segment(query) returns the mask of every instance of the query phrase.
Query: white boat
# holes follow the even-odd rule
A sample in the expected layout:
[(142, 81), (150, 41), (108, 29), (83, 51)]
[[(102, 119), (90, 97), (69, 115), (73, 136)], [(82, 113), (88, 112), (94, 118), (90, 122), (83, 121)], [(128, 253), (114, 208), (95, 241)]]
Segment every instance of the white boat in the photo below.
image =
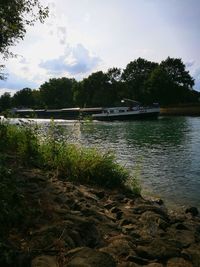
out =
[(152, 106), (148, 106), (148, 107), (138, 105), (134, 107), (114, 107), (106, 108), (102, 109), (102, 112), (97, 114), (92, 114), (92, 118), (95, 120), (109, 121), (116, 120), (127, 120), (146, 119), (158, 118), (160, 112), (160, 108), (158, 104), (153, 104)]

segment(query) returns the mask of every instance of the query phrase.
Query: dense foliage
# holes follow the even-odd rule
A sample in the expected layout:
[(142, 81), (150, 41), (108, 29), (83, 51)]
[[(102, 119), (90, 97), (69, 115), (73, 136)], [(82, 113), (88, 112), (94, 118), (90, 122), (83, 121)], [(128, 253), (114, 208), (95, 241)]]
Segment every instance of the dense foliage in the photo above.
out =
[[(0, 58), (5, 60), (9, 57), (15, 55), (9, 49), (25, 37), (26, 29), (27, 25), (33, 25), (37, 21), (43, 22), (48, 15), (48, 8), (42, 6), (38, 0), (0, 0)], [(0, 80), (6, 78), (5, 73), (1, 72), (4, 68), (4, 65), (0, 64)]]
[(32, 90), (29, 88), (25, 88), (19, 91), (12, 97), (7, 93), (0, 97), (0, 110), (5, 110), (14, 107), (20, 108), (24, 107), (35, 108), (58, 108), (81, 107), (100, 107), (120, 105), (123, 98), (128, 98), (136, 100), (146, 104), (157, 102), (164, 105), (187, 103), (196, 103), (199, 101), (200, 93), (193, 90), (194, 80), (190, 75), (181, 59), (169, 57), (159, 64), (140, 58), (130, 62), (123, 71), (117, 68), (112, 68), (105, 72), (100, 71), (93, 73), (88, 77), (79, 82), (74, 79), (70, 79), (65, 77), (61, 78), (53, 78), (41, 85), (38, 90)]
[(42, 23), (48, 14), (48, 8), (44, 8), (39, 2), (38, 0), (0, 0), (0, 26), (1, 24), (0, 31), (0, 54), (6, 57), (10, 54), (9, 50), (11, 46), (15, 45), (20, 39), (23, 39), (26, 32), (26, 25), (33, 25), (39, 19)]

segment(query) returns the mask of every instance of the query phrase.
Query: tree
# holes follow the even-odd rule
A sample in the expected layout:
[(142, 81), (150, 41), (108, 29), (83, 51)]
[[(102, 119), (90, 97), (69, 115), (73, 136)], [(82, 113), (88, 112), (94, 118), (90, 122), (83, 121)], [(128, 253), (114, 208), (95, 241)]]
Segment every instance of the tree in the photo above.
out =
[(113, 105), (117, 96), (113, 92), (113, 87), (109, 78), (107, 74), (102, 72), (103, 71), (99, 71), (94, 73), (93, 73), (87, 78), (83, 79), (83, 81), (79, 82), (76, 87), (75, 94), (75, 101), (79, 106), (84, 107), (88, 107), (109, 106)]
[(164, 69), (159, 66), (153, 70), (148, 79), (148, 80), (145, 81), (145, 85), (146, 91), (145, 99), (147, 103), (157, 102), (163, 105), (174, 103), (175, 99), (173, 95), (174, 89), (174, 84), (173, 82), (168, 75), (168, 74)]
[(6, 77), (5, 73), (2, 72), (4, 68), (4, 65), (0, 65), (0, 80), (2, 80), (6, 79)]
[[(10, 47), (15, 46), (18, 41), (23, 39), (25, 35), (26, 31), (26, 25), (33, 25), (38, 19), (42, 24), (44, 20), (48, 15), (48, 7), (43, 7), (39, 2), (39, 0), (0, 0), (0, 55), (2, 59), (6, 59), (10, 56), (14, 56), (14, 54), (10, 51)], [(5, 66), (0, 64), (0, 80), (2, 80), (6, 78), (5, 74), (1, 72), (4, 67)]]
[(27, 108), (33, 107), (35, 103), (34, 102), (34, 97), (31, 89), (29, 88), (25, 88), (21, 90), (16, 92), (13, 97), (13, 105), (16, 107), (29, 107)]
[(4, 111), (11, 108), (12, 103), (12, 99), (10, 93), (6, 92), (0, 97), (0, 111)]
[(164, 61), (162, 61), (158, 67), (154, 69), (148, 79), (145, 83), (145, 87), (147, 88), (147, 92), (146, 96), (149, 102), (158, 102), (162, 105), (176, 104), (190, 102), (197, 102), (197, 96), (192, 89), (194, 82), (193, 78), (190, 76), (189, 72), (185, 70), (185, 66), (181, 60), (182, 59), (170, 58), (169, 57)]
[(76, 81), (75, 79), (71, 79), (63, 77), (64, 78), (60, 78), (56, 79), (56, 78), (51, 79), (47, 82), (41, 85), (39, 89), (41, 98), (43, 105), (49, 108), (60, 108), (73, 107), (74, 103), (73, 102), (73, 92)]
[(126, 92), (126, 96), (125, 97), (134, 99), (135, 100), (143, 101), (144, 99), (145, 92), (145, 88), (144, 86), (145, 82), (148, 78), (153, 70), (158, 66), (158, 64), (141, 58), (137, 58), (139, 59), (132, 61), (127, 65), (122, 74), (122, 79), (125, 83)]
[(0, 52), (5, 59), (11, 54), (9, 50), (11, 46), (15, 45), (20, 39), (23, 39), (26, 32), (26, 25), (33, 25), (38, 19), (41, 23), (48, 15), (48, 8), (41, 5), (38, 0), (0, 0), (0, 26), (1, 24), (0, 31)]
[(121, 79), (121, 69), (114, 67), (113, 68), (109, 68), (106, 74), (108, 78), (109, 82), (113, 84), (119, 82)]
[(125, 91), (125, 84), (122, 83), (122, 73), (121, 69), (113, 67), (113, 68), (108, 69), (107, 73), (106, 74), (108, 78), (108, 81), (110, 85), (109, 92), (109, 96), (111, 100), (112, 98), (112, 104), (115, 105), (120, 105), (123, 98), (127, 97)]
[(189, 71), (186, 71), (185, 66), (181, 59), (179, 58), (172, 58), (168, 57), (168, 58), (160, 63), (160, 67), (165, 70), (171, 80), (177, 85), (191, 90), (194, 85), (194, 79), (190, 76)]

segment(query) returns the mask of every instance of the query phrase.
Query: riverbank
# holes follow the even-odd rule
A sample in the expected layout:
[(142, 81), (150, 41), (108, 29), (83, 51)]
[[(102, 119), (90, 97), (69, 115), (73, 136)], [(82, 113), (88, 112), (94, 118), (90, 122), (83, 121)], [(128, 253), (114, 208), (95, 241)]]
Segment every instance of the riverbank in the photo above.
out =
[(161, 107), (160, 110), (160, 115), (165, 116), (200, 116), (200, 105), (196, 104), (197, 105), (191, 105), (193, 106), (187, 105), (183, 105), (177, 106), (179, 105), (172, 107)]
[[(113, 159), (104, 155), (103, 159), (96, 156), (94, 161), (82, 150), (82, 158), (78, 158), (79, 153), (71, 147), (67, 154), (51, 140), (50, 150), (42, 149), (45, 154), (43, 160), (39, 157), (42, 145), (37, 143), (36, 139), (29, 130), (24, 132), (24, 127), (18, 131), (15, 126), (10, 128), (0, 127), (0, 135), (1, 159), (0, 163), (1, 185), (1, 218), (0, 222), (1, 236), (0, 245), (1, 243), (0, 262), (1, 266), (13, 266), (52, 267), (59, 266), (70, 267), (91, 266), (118, 267), (137, 267), (141, 266), (156, 267), (200, 266), (200, 220), (197, 209), (188, 209), (186, 213), (173, 214), (169, 213), (161, 200), (153, 201), (147, 201), (140, 196), (136, 186), (132, 184), (132, 190), (122, 185), (127, 175), (125, 171), (113, 163)], [(84, 165), (80, 168), (74, 163), (79, 159), (78, 163)], [(89, 177), (91, 170), (90, 165), (94, 166), (92, 175)], [(66, 161), (66, 155), (70, 155), (70, 160)], [(57, 156), (62, 154), (63, 161)], [(93, 183), (89, 180), (93, 178)]]
[(12, 266), (53, 267), (58, 266), (75, 267), (86, 266), (91, 267), (95, 266), (116, 267), (137, 267), (141, 266), (156, 267), (183, 267), (200, 266), (200, 219), (197, 215), (195, 209), (188, 210), (188, 213), (170, 215), (161, 201), (148, 201), (139, 196), (135, 196), (133, 193), (122, 190), (106, 190), (99, 187), (76, 184), (56, 178), (54, 174), (42, 171), (37, 168), (19, 168), (15, 165), (15, 176), (18, 194), (23, 195), (26, 211), (21, 212), (21, 223), (11, 222), (4, 234), (4, 250), (1, 249), (1, 255), (7, 251), (11, 265), (1, 262), (1, 266)]

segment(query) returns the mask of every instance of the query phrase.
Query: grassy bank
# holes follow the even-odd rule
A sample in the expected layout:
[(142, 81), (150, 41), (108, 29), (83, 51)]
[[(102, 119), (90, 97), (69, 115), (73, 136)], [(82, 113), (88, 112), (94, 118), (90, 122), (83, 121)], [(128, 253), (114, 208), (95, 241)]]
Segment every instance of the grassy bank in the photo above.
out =
[(65, 141), (58, 142), (54, 137), (51, 130), (47, 138), (45, 140), (41, 140), (36, 133), (37, 131), (36, 126), (22, 126), (18, 127), (13, 125), (4, 125), (0, 125), (0, 149), (4, 156), (9, 156), (21, 166), (28, 166), (30, 165), (35, 166), (45, 171), (52, 171), (57, 177), (78, 183), (89, 184), (112, 189), (115, 188), (119, 188), (127, 185), (131, 179), (133, 185), (132, 190), (138, 191), (134, 178), (130, 174), (127, 170), (116, 162), (115, 157), (111, 152), (100, 153), (94, 148), (87, 148), (69, 143)]
[(26, 197), (26, 193), (22, 190), (29, 178), (22, 179), (24, 171), (34, 176), (34, 172), (39, 170), (43, 177), (49, 178), (50, 177), (73, 182), (76, 184), (85, 184), (107, 189), (127, 189), (128, 185), (135, 194), (140, 194), (140, 188), (135, 180), (125, 168), (116, 163), (114, 155), (108, 152), (101, 154), (95, 149), (81, 147), (67, 142), (57, 142), (51, 133), (45, 140), (41, 140), (36, 134), (37, 130), (34, 126), (19, 126), (0, 124), (0, 208), (1, 212), (0, 219), (0, 246), (1, 252), (0, 259), (0, 263), (12, 262), (16, 252), (7, 242), (10, 234), (15, 229), (28, 229), (35, 218), (40, 216), (41, 211), (33, 207), (30, 202)]

